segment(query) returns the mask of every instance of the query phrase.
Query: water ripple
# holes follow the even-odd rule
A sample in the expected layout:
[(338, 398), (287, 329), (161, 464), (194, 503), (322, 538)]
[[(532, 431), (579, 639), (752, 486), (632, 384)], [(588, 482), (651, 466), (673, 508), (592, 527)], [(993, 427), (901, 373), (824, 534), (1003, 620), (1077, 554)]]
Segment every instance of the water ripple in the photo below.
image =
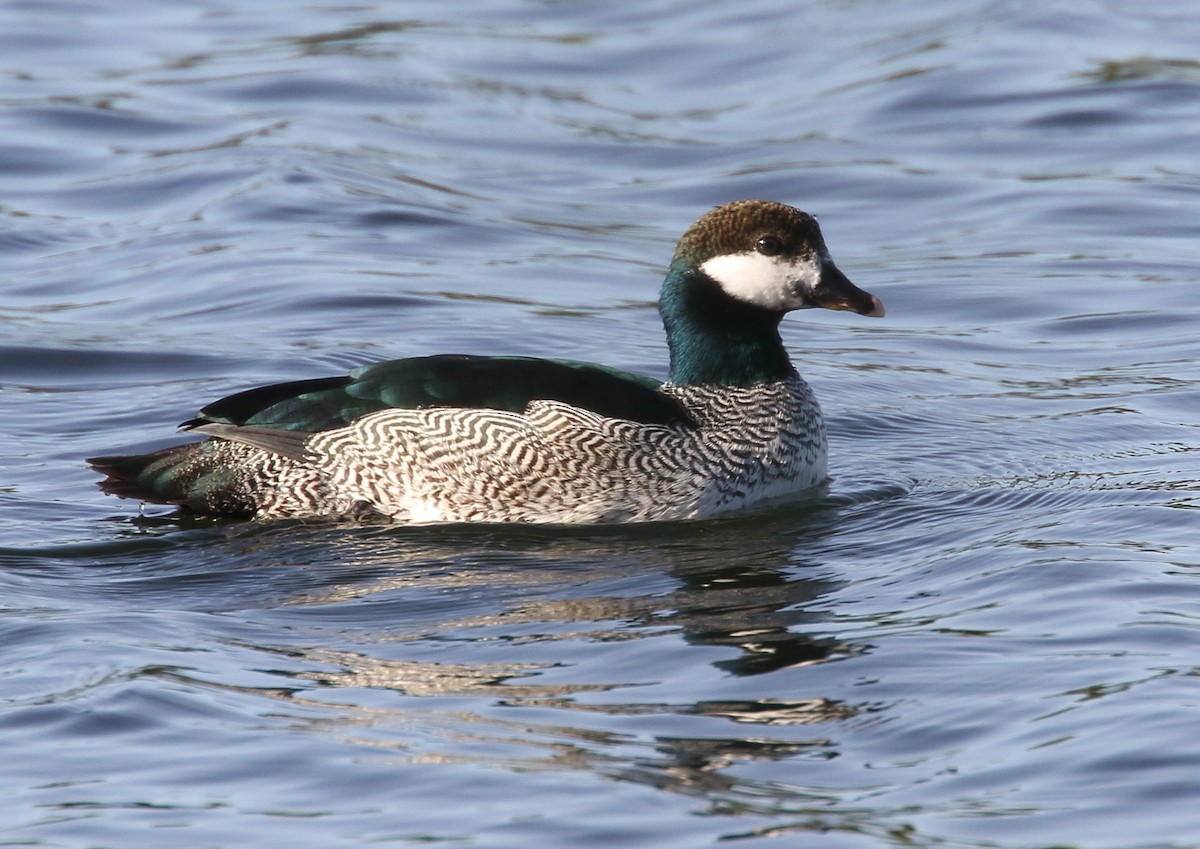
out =
[[(182, 4), (39, 0), (0, 8), (4, 296), (0, 305), (0, 626), (9, 660), (0, 676), (0, 725), (7, 741), (0, 836), (7, 843), (151, 846), (164, 828), (188, 845), (280, 844), (302, 849), (369, 843), (692, 847), (778, 837), (860, 847), (1181, 846), (1195, 842), (1198, 749), (1193, 730), (1199, 382), (1194, 319), (1197, 99), (1194, 4), (943, 3), (806, 5), (469, 3), (458, 7), (333, 5), (287, 11), (256, 0), (222, 9)], [(367, 360), (453, 351), (589, 358), (663, 377), (668, 358), (652, 303), (677, 235), (707, 206), (746, 195), (777, 197), (816, 212), (839, 267), (889, 305), (884, 322), (814, 310), (787, 318), (781, 333), (828, 415), (832, 482), (812, 499), (718, 522), (608, 529), (438, 528), (201, 522), (101, 496), (83, 456), (171, 444), (174, 425), (211, 399), (251, 385), (337, 373)]]

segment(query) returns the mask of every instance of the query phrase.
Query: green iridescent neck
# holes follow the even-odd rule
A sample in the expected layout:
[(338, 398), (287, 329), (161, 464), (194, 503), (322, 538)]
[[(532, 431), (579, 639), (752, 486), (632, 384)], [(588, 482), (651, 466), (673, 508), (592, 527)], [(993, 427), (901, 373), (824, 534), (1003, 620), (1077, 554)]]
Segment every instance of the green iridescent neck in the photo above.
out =
[(670, 357), (670, 382), (679, 385), (710, 385), (728, 387), (743, 387), (784, 379), (795, 373), (777, 328), (783, 315), (735, 300), (725, 293), (718, 284), (685, 258), (680, 256), (671, 266), (661, 290), (659, 309), (665, 327)]

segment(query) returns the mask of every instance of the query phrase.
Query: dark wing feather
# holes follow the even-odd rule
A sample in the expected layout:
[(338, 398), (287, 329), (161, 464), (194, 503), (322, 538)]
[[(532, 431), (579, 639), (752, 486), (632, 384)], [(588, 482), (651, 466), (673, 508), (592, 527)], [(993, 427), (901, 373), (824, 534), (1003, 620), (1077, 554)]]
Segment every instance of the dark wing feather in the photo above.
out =
[(211, 423), (243, 425), (311, 432), (341, 427), (369, 413), (391, 408), (469, 407), (522, 412), (532, 400), (556, 400), (610, 417), (627, 419), (646, 424), (695, 424), (678, 400), (662, 393), (658, 381), (593, 364), (532, 358), (443, 355), (384, 362), (360, 367), (347, 376), (278, 384), (236, 393), (204, 407), (199, 417), (183, 425), (192, 428)]
[[(350, 376), (342, 376), (288, 382), (253, 388), (224, 397), (203, 407), (198, 418), (182, 423), (182, 427), (191, 428), (210, 423), (243, 425), (252, 424), (269, 424), (277, 428), (292, 430), (320, 430), (339, 426), (372, 410), (366, 409), (356, 414), (348, 404), (337, 404), (338, 392), (353, 382)], [(323, 424), (319, 428), (311, 423)]]

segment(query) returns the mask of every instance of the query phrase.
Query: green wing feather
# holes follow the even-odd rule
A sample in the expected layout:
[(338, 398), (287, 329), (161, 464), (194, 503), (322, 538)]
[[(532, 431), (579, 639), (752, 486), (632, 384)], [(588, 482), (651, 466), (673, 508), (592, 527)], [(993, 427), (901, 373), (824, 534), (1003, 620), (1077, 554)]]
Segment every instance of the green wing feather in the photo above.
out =
[(595, 364), (534, 358), (445, 355), (389, 361), (360, 367), (346, 376), (284, 383), (244, 391), (216, 401), (202, 409), (199, 417), (183, 424), (190, 429), (214, 423), (314, 432), (344, 426), (368, 413), (391, 408), (467, 407), (522, 412), (532, 400), (556, 400), (606, 416), (651, 424), (693, 424), (689, 414), (677, 400), (662, 393), (659, 381)]

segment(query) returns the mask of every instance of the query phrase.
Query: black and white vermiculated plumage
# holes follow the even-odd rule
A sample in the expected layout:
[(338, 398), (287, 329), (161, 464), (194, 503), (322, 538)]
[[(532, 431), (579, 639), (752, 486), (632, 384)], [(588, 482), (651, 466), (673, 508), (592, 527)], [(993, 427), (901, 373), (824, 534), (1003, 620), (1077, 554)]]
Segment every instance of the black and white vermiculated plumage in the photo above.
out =
[(788, 310), (818, 307), (882, 316), (881, 301), (857, 288), (833, 265), (815, 219), (797, 209), (775, 202), (749, 200), (722, 205), (706, 213), (682, 236), (662, 287), (660, 307), (670, 352), (670, 376), (666, 383), (592, 364), (518, 357), (434, 356), (363, 366), (346, 376), (293, 382), (248, 390), (212, 403), (183, 427), (211, 438), (143, 455), (96, 457), (88, 462), (107, 477), (99, 486), (110, 493), (211, 515), (262, 518), (380, 516), (404, 523), (453, 522), (608, 523), (703, 518), (809, 490), (826, 478), (826, 439), (822, 415), (810, 389), (793, 367), (779, 335), (779, 322)]

